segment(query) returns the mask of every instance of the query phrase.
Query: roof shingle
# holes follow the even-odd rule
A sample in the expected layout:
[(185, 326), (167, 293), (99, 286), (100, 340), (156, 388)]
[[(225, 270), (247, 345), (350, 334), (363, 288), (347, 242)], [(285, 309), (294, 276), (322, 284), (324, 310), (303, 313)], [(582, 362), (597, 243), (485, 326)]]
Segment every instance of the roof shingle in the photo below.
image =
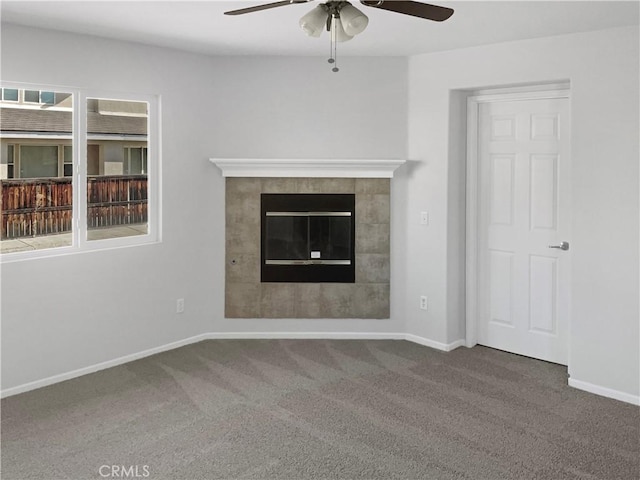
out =
[[(12, 132), (37, 133), (72, 133), (72, 113), (68, 111), (24, 109), (14, 108), (0, 108), (0, 130), (4, 133)], [(147, 118), (143, 117), (104, 115), (94, 112), (88, 112), (87, 123), (88, 134), (138, 135), (147, 136)]]

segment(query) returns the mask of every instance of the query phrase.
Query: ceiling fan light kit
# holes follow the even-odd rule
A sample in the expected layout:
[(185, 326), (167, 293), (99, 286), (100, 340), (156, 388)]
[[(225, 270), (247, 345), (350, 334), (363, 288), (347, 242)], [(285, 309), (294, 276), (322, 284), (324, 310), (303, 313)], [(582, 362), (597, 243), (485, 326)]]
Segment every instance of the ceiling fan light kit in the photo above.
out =
[(301, 18), (299, 24), (302, 29), (308, 36), (315, 37), (319, 37), (326, 26), (328, 10), (324, 4), (320, 4)]
[(367, 26), (369, 21), (368, 17), (350, 4), (346, 4), (340, 11), (340, 20), (345, 32), (350, 36), (354, 36), (363, 32)]
[[(366, 30), (369, 20), (367, 16), (347, 1), (330, 0), (325, 3), (319, 5), (302, 17), (299, 22), (300, 27), (309, 36), (318, 38), (325, 28), (330, 33), (331, 41), (331, 55), (328, 62), (334, 65), (331, 71), (338, 72), (337, 61), (337, 43), (347, 41)], [(361, 0), (360, 4), (370, 7), (439, 22), (446, 20), (454, 13), (454, 9), (413, 1), (389, 0)], [(294, 4), (307, 3), (313, 0), (286, 0), (225, 12), (226, 15), (237, 15)]]
[(335, 36), (337, 42), (344, 42), (352, 39), (354, 35), (349, 35), (345, 30), (339, 18), (333, 17), (333, 21), (330, 30), (332, 33), (335, 29)]

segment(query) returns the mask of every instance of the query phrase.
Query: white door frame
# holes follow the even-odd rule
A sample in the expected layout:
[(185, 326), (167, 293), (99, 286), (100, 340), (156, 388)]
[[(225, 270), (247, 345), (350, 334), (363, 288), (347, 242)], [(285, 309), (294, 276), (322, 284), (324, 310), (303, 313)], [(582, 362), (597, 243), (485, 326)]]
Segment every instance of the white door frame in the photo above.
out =
[(521, 91), (513, 93), (481, 94), (470, 96), (467, 100), (467, 147), (466, 170), (466, 325), (465, 346), (470, 348), (477, 345), (478, 298), (478, 207), (479, 197), (477, 160), (478, 162), (478, 130), (479, 108), (481, 104), (494, 102), (559, 98), (570, 98), (569, 90), (565, 85), (554, 89), (539, 91), (534, 86), (532, 91)]

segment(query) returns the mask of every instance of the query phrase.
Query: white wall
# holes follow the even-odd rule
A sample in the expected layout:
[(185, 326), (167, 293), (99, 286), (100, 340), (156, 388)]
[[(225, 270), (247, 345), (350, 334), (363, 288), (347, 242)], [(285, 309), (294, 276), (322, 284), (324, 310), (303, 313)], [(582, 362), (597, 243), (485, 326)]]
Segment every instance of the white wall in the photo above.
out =
[[(8, 389), (208, 332), (266, 332), (270, 331), (327, 332), (402, 332), (401, 302), (392, 300), (392, 320), (258, 321), (224, 319), (224, 180), (208, 157), (405, 158), (407, 122), (407, 60), (402, 58), (344, 58), (338, 75), (331, 72), (324, 58), (292, 58), (210, 57), (102, 39), (10, 25), (2, 25), (2, 80), (6, 80), (161, 95), (163, 139), (163, 240), (161, 244), (2, 264), (2, 390)], [(183, 315), (175, 315), (175, 299), (185, 297), (186, 309)], [(399, 277), (397, 264), (393, 266), (392, 276)]]
[[(575, 380), (639, 396), (638, 225), (638, 28), (628, 28), (512, 43), (419, 56), (408, 60), (396, 58), (344, 58), (340, 74), (331, 73), (322, 58), (218, 58), (8, 25), (2, 25), (2, 79), (161, 94), (163, 113), (163, 243), (156, 245), (7, 264), (2, 266), (2, 389), (10, 388), (207, 332), (406, 332), (447, 346), (464, 337), (464, 222), (464, 158), (461, 145), (464, 89), (559, 80), (571, 80), (573, 128), (573, 266), (570, 371)], [(404, 158), (408, 152), (411, 162), (400, 169), (392, 183), (392, 320), (227, 320), (223, 319), (224, 278), (224, 181), (208, 157), (281, 157)], [(175, 298), (186, 298), (186, 313), (175, 315)], [(430, 227), (419, 226), (419, 211), (429, 211)], [(429, 296), (429, 311), (417, 308), (420, 294)]]
[(464, 254), (463, 230), (459, 226), (464, 214), (464, 157), (454, 145), (460, 141), (461, 116), (459, 101), (463, 90), (537, 82), (569, 80), (571, 85), (573, 171), (572, 176), (573, 207), (572, 234), (572, 303), (569, 371), (573, 380), (585, 386), (602, 387), (637, 398), (640, 392), (639, 323), (639, 213), (638, 140), (639, 68), (638, 27), (631, 27), (488, 46), (412, 57), (409, 63), (409, 157), (413, 161), (414, 176), (400, 179), (395, 186), (406, 190), (403, 206), (412, 218), (421, 210), (429, 210), (431, 226), (425, 229), (413, 221), (408, 224), (407, 256), (415, 260), (406, 264), (407, 306), (415, 306), (419, 294), (429, 295), (429, 312), (422, 312), (416, 308), (407, 308), (407, 332), (443, 343), (450, 343), (464, 336), (464, 310), (458, 307), (464, 296), (464, 273), (458, 261)]

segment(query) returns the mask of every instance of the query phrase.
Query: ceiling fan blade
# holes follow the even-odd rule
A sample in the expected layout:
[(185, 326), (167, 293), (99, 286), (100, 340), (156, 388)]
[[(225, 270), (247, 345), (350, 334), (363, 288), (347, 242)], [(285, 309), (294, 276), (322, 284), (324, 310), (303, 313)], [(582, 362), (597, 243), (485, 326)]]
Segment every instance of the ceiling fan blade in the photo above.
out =
[(360, 0), (363, 5), (413, 16), (439, 22), (446, 20), (453, 15), (454, 10), (450, 8), (418, 2), (412, 1), (386, 0)]
[(239, 15), (274, 8), (289, 5), (302, 3), (306, 3), (313, 0), (283, 0), (285, 1), (280, 1), (241, 9), (224, 12), (225, 15)]

